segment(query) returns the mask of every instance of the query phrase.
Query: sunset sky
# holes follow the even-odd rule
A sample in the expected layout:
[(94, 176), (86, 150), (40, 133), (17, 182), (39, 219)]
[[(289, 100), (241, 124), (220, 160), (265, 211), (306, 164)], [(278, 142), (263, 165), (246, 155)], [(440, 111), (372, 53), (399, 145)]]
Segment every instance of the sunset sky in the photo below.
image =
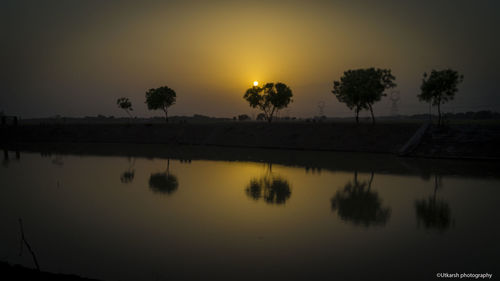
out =
[[(499, 82), (500, 78), (500, 39), (498, 35), (500, 4), (498, 0), (484, 1), (283, 1), (0, 1), (1, 55), (0, 111), (21, 117), (76, 116), (106, 115), (127, 116), (115, 106), (117, 97), (130, 97), (137, 116), (163, 116), (160, 112), (149, 112), (144, 102), (146, 89), (166, 85), (177, 91), (177, 104), (172, 107), (169, 115), (187, 115), (200, 114), (223, 117), (254, 113), (242, 97), (255, 80), (262, 82), (281, 81), (290, 86), (294, 94), (294, 101), (285, 115), (308, 117), (318, 114), (318, 102), (325, 101), (324, 113), (329, 116), (353, 116), (346, 106), (339, 103), (331, 92), (333, 80), (338, 80), (344, 70), (365, 67), (390, 68), (396, 77), (397, 88), (401, 93), (400, 114), (427, 113), (428, 106), (417, 101), (423, 71), (452, 67), (466, 76), (455, 101), (444, 107), (446, 111), (500, 110)], [(389, 115), (391, 102), (386, 98), (374, 106), (375, 115)]]

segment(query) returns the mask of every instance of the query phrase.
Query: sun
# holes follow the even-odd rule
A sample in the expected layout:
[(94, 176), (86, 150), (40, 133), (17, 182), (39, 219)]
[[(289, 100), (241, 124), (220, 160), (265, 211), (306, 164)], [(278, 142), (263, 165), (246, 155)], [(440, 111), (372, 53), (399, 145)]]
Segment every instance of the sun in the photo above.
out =
[(253, 84), (253, 86), (258, 86), (259, 82), (258, 81), (254, 81)]

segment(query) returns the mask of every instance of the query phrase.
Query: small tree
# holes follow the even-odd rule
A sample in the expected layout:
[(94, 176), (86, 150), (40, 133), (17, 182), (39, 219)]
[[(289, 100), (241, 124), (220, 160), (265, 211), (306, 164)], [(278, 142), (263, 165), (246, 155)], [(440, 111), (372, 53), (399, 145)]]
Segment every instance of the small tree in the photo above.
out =
[(241, 114), (243, 115), (239, 115), (238, 118), (239, 121), (244, 121), (252, 119), (246, 114)]
[(257, 108), (263, 111), (265, 118), (268, 122), (271, 122), (275, 113), (279, 110), (287, 107), (289, 103), (293, 102), (292, 97), (293, 95), (291, 90), (286, 84), (279, 82), (275, 83), (268, 83), (261, 87), (255, 86), (247, 90), (243, 97), (247, 100), (252, 108)]
[(168, 123), (168, 107), (174, 105), (176, 100), (176, 94), (174, 90), (166, 86), (155, 88), (149, 89), (146, 93), (146, 103), (149, 110), (155, 110), (162, 109), (165, 113), (166, 122)]
[(454, 70), (450, 69), (446, 69), (440, 71), (432, 70), (430, 75), (428, 77), (427, 73), (424, 73), (422, 82), (421, 87), (421, 92), (418, 96), (419, 100), (431, 103), (433, 106), (437, 105), (438, 111), (438, 125), (442, 125), (442, 121), (441, 112), (440, 106), (450, 100), (453, 100), (455, 95), (458, 90), (458, 84), (462, 82), (464, 77)]
[(373, 112), (373, 104), (381, 99), (385, 95), (384, 90), (397, 86), (394, 82), (395, 78), (391, 73), (391, 69), (366, 68), (368, 69), (358, 69), (345, 71), (339, 81), (334, 81), (333, 84), (334, 84), (332, 93), (336, 96), (339, 101), (345, 103), (350, 109), (355, 111), (356, 123), (359, 123), (359, 112), (364, 109), (370, 110), (373, 124), (375, 120)]
[(128, 98), (122, 97), (116, 100), (118, 101), (116, 102), (119, 108), (123, 109), (129, 116), (131, 119), (132, 117), (130, 111), (133, 111), (132, 104)]

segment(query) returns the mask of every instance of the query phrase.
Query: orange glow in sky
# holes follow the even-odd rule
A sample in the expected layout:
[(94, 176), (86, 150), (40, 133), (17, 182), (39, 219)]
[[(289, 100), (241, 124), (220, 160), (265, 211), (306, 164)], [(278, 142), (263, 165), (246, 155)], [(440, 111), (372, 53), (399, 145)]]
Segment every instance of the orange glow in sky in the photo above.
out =
[[(35, 2), (28, 6), (14, 1), (2, 10), (0, 26), (6, 26), (1, 45), (2, 63), (0, 90), (0, 110), (8, 114), (29, 117), (51, 116), (57, 114), (64, 116), (94, 116), (98, 114), (120, 116), (124, 114), (115, 104), (116, 98), (124, 96), (130, 99), (138, 116), (157, 116), (158, 112), (148, 111), (144, 103), (145, 93), (150, 88), (168, 86), (177, 92), (177, 103), (170, 108), (172, 116), (199, 114), (222, 117), (256, 113), (242, 97), (246, 89), (259, 81), (282, 82), (292, 89), (294, 102), (287, 108), (292, 116), (309, 117), (318, 115), (317, 102), (325, 102), (324, 114), (328, 116), (351, 116), (352, 112), (343, 104), (339, 103), (331, 92), (333, 83), (348, 69), (372, 67), (391, 69), (401, 94), (401, 114), (427, 113), (427, 105), (417, 100), (422, 74), (434, 68), (452, 67), (465, 75), (466, 79), (453, 103), (459, 111), (467, 110), (469, 105), (498, 104), (498, 51), (500, 40), (494, 36), (499, 19), (496, 15), (498, 0), (477, 6), (470, 1), (451, 5), (446, 1), (432, 4), (432, 9), (418, 1), (365, 1), (362, 5), (356, 1), (277, 1), (186, 1), (131, 2), (113, 1), (100, 2), (78, 1), (65, 4)], [(376, 115), (388, 114), (391, 106), (389, 99), (384, 99), (374, 107)]]

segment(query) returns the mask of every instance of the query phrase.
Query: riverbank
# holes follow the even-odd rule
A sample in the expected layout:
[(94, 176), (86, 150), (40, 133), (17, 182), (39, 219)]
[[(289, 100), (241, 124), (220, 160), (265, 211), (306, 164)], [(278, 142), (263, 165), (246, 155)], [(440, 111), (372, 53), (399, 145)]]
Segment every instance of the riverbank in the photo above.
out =
[(465, 123), (440, 127), (432, 126), (428, 129), (421, 139), (416, 149), (408, 155), (415, 157), (437, 158), (458, 159), (500, 160), (500, 125), (496, 123), (486, 124), (470, 124)]
[(424, 179), (430, 179), (433, 173), (443, 176), (461, 176), (487, 178), (496, 178), (500, 177), (497, 172), (500, 165), (498, 161), (458, 161), (454, 159), (428, 159), (420, 157), (399, 157), (393, 154), (339, 152), (325, 151), (270, 149), (228, 147), (191, 145), (191, 146), (156, 144), (102, 143), (17, 143), (3, 146), (3, 165), (6, 166), (24, 160), (24, 153), (35, 153), (47, 158), (57, 165), (61, 163), (63, 158), (68, 156), (91, 157), (125, 157), (129, 159), (143, 158), (150, 159), (163, 159), (177, 160), (183, 163), (190, 163), (194, 161), (204, 161), (249, 162), (280, 165), (304, 169), (308, 173), (320, 173), (324, 171), (335, 172), (349, 172), (356, 171), (362, 173), (389, 174), (418, 176)]
[(98, 143), (154, 143), (184, 145), (205, 145), (235, 147), (309, 150), (396, 153), (413, 135), (421, 124), (415, 123), (389, 123), (372, 125), (368, 124), (328, 123), (273, 123), (269, 124), (257, 122), (222, 122), (211, 124), (75, 124), (25, 125), (15, 127), (3, 128), (0, 133), (1, 142), (5, 143), (28, 142), (59, 142)]
[(372, 124), (287, 122), (268, 123), (258, 122), (221, 122), (217, 123), (123, 124), (55, 124), (23, 125), (0, 128), (0, 142), (4, 144), (29, 143), (107, 143), (185, 145), (300, 150), (355, 152), (382, 153), (397, 154), (401, 156), (436, 158), (496, 160), (500, 159), (500, 124), (494, 123), (479, 124), (481, 123), (447, 125), (440, 128), (434, 125), (428, 126), (422, 123), (408, 122), (392, 122)]

